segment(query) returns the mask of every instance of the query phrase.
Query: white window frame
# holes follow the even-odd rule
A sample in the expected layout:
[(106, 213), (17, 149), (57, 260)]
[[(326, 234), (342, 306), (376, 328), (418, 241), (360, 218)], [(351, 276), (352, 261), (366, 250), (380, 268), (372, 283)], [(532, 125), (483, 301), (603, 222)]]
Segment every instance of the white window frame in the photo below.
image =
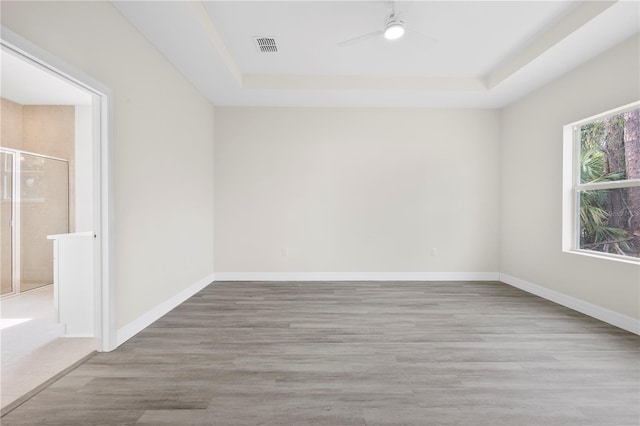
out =
[(640, 187), (640, 179), (630, 179), (607, 182), (600, 182), (581, 184), (580, 179), (579, 161), (580, 153), (580, 129), (582, 125), (626, 112), (640, 107), (640, 100), (615, 109), (578, 121), (563, 126), (563, 192), (562, 247), (563, 252), (571, 253), (599, 258), (612, 260), (635, 264), (640, 264), (640, 258), (633, 257), (582, 249), (579, 245), (580, 226), (579, 211), (579, 193), (586, 190), (596, 190), (635, 187)]

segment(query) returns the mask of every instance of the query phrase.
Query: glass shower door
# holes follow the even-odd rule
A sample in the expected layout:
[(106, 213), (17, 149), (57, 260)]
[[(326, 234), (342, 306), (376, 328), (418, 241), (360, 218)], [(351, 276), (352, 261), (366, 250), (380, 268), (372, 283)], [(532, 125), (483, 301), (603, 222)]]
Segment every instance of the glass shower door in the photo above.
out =
[(48, 235), (69, 233), (69, 161), (4, 148), (0, 152), (0, 280), (2, 296), (27, 291), (53, 283), (53, 252), (52, 241), (46, 239)]
[(14, 292), (13, 279), (13, 251), (14, 197), (13, 193), (14, 189), (14, 154), (9, 152), (0, 151), (0, 289), (1, 287), (0, 295), (10, 294)]
[(67, 161), (42, 156), (20, 153), (20, 292), (26, 291), (49, 284), (53, 283), (53, 257), (52, 242), (47, 239), (47, 235), (69, 233), (69, 165)]

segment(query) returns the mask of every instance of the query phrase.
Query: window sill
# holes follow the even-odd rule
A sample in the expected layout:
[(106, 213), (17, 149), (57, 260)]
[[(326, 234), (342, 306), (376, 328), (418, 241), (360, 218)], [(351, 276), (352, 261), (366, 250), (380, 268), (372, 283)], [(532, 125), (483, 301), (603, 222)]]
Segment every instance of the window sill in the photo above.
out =
[(612, 254), (607, 254), (586, 250), (575, 249), (573, 250), (563, 250), (563, 252), (577, 255), (606, 260), (611, 261), (619, 262), (633, 265), (640, 266), (640, 258), (636, 258), (628, 257)]

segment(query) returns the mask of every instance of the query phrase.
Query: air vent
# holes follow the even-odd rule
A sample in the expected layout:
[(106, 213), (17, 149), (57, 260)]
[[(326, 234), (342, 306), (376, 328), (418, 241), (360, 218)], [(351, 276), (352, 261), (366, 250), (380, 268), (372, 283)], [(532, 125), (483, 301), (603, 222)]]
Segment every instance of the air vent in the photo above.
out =
[(257, 49), (261, 53), (277, 53), (278, 49), (276, 43), (275, 37), (253, 37), (254, 43)]

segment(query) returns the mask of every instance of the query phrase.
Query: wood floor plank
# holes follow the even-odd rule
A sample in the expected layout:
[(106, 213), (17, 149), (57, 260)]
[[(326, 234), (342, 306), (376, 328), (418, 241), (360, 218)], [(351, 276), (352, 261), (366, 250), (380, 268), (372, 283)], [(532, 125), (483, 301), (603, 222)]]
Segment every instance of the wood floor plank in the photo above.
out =
[(127, 424), (224, 425), (588, 425), (636, 426), (640, 424), (640, 337), (500, 283), (490, 282), (233, 282), (219, 282), (204, 289), (113, 352), (98, 354), (1, 419), (3, 425), (123, 425)]

